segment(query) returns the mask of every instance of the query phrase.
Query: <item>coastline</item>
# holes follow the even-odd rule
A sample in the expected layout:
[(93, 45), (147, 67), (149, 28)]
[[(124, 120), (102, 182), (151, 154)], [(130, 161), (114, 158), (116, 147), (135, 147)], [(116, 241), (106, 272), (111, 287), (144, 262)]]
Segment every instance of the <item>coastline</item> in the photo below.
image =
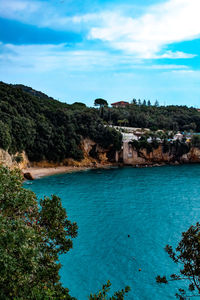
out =
[(48, 176), (56, 175), (57, 174), (70, 173), (74, 172), (85, 171), (93, 169), (106, 169), (117, 166), (116, 164), (112, 164), (100, 165), (100, 164), (97, 166), (66, 166), (48, 167), (33, 167), (25, 168), (21, 170), (23, 174), (23, 175), (28, 174), (30, 174), (33, 180)]
[(141, 168), (145, 168), (160, 167), (169, 165), (172, 166), (187, 164), (200, 163), (198, 162), (188, 162), (182, 163), (175, 161), (177, 162), (167, 162), (169, 163), (163, 162), (159, 163), (157, 162), (145, 164), (127, 164), (119, 163), (101, 164), (99, 163), (94, 166), (90, 165), (78, 166), (57, 166), (45, 167), (37, 166), (20, 169), (25, 179), (29, 180), (33, 180), (38, 179), (43, 177), (52, 176), (58, 174), (70, 173), (84, 171), (90, 170), (107, 169), (119, 167), (124, 167)]

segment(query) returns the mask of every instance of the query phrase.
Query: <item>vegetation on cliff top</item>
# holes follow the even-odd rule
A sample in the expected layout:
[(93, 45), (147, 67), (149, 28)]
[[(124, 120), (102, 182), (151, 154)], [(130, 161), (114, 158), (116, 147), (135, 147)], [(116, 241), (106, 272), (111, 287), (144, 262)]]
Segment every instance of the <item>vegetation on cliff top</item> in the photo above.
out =
[(42, 93), (33, 90), (27, 87), (19, 85), (10, 85), (0, 82), (0, 147), (12, 153), (20, 152), (25, 150), (30, 160), (35, 161), (40, 161), (45, 159), (51, 161), (61, 161), (66, 158), (70, 157), (79, 160), (83, 158), (83, 153), (80, 145), (82, 138), (90, 138), (103, 147), (112, 150), (120, 149), (121, 145), (121, 134), (113, 129), (104, 126), (102, 119), (99, 116), (97, 110), (91, 108), (87, 108), (84, 104), (78, 103), (71, 105), (64, 104), (49, 97)]
[(131, 127), (142, 128), (149, 128), (152, 130), (156, 130), (161, 129), (177, 131), (186, 131), (193, 130), (200, 133), (200, 113), (194, 108), (190, 108), (186, 106), (177, 106), (173, 105), (167, 106), (158, 106), (158, 104), (152, 105), (147, 105), (145, 101), (142, 105), (142, 103), (135, 102), (125, 107), (112, 108), (104, 107), (103, 114), (101, 110), (101, 116), (107, 123), (115, 125), (122, 125)]

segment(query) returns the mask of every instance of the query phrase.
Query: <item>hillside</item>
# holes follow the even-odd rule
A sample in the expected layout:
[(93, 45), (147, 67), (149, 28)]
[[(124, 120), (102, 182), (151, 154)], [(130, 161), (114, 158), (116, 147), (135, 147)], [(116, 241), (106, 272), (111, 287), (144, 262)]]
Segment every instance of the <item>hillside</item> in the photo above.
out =
[(186, 106), (178, 106), (174, 105), (168, 106), (164, 106), (146, 105), (134, 103), (124, 108), (106, 108), (105, 106), (102, 116), (105, 121), (111, 124), (116, 125), (122, 125), (131, 127), (142, 128), (149, 128), (152, 130), (156, 130), (161, 129), (179, 131), (187, 131), (192, 130), (200, 133), (200, 113), (194, 108), (190, 108)]
[(113, 151), (121, 147), (121, 134), (110, 128), (105, 128), (102, 120), (95, 109), (88, 108), (83, 105), (68, 105), (55, 100), (40, 92), (35, 91), (32, 93), (30, 88), (19, 85), (15, 86), (0, 82), (0, 148), (2, 148), (10, 153), (13, 153), (25, 151), (30, 161), (38, 161), (45, 160), (57, 162), (61, 161), (66, 158), (72, 158), (79, 160), (83, 158), (83, 152), (81, 148), (81, 143), (83, 138), (89, 138), (101, 146)]
[(23, 91), (30, 94), (30, 95), (35, 96), (41, 99), (43, 99), (56, 100), (54, 99), (51, 97), (50, 97), (44, 93), (36, 90), (30, 87), (20, 84), (15, 84), (13, 85), (9, 85), (15, 87), (15, 88), (19, 88)]

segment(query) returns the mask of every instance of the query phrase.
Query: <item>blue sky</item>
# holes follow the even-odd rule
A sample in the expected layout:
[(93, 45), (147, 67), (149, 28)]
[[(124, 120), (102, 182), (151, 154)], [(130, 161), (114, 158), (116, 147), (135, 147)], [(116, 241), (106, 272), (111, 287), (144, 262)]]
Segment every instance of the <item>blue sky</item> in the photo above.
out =
[(200, 6), (200, 0), (92, 0), (0, 0), (0, 80), (10, 83), (21, 83), (42, 91), (64, 102), (70, 103), (81, 101), (92, 107), (95, 98), (102, 97), (110, 103), (113, 101), (124, 100), (130, 101), (134, 98), (149, 99), (153, 102), (157, 99), (162, 104), (176, 104), (200, 107), (200, 20), (199, 16)]

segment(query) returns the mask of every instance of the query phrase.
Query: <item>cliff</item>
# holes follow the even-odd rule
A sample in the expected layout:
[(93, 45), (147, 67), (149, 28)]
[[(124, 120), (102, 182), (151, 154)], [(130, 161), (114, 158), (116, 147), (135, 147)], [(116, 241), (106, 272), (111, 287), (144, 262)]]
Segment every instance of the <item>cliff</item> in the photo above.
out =
[(119, 161), (123, 162), (124, 165), (143, 165), (166, 164), (170, 164), (193, 163), (199, 163), (200, 161), (200, 149), (195, 147), (191, 147), (187, 153), (181, 154), (177, 152), (177, 149), (173, 148), (169, 150), (166, 153), (163, 149), (163, 145), (159, 145), (157, 149), (153, 149), (150, 153), (145, 149), (136, 150), (130, 143), (126, 142), (124, 143), (123, 144), (123, 149), (119, 154)]
[[(108, 158), (110, 155), (109, 149), (102, 148), (96, 143), (90, 139), (88, 138), (82, 140), (81, 145), (81, 149), (83, 153), (84, 158), (82, 160), (78, 161), (71, 158), (64, 159), (62, 162), (56, 162), (44, 160), (37, 162), (31, 162), (28, 158), (24, 151), (21, 154), (17, 153), (13, 155), (10, 154), (6, 151), (0, 148), (0, 164), (8, 167), (12, 169), (15, 168), (19, 168), (20, 170), (27, 169), (31, 167), (46, 168), (54, 168), (59, 166), (76, 167), (97, 167), (111, 164)], [(114, 159), (114, 155), (112, 158)]]
[(151, 165), (173, 164), (192, 163), (200, 163), (200, 149), (196, 147), (189, 147), (185, 154), (181, 154), (176, 148), (172, 147), (167, 151), (164, 151), (163, 145), (160, 144), (158, 147), (150, 152), (145, 149), (136, 150), (130, 143), (124, 142), (121, 151), (114, 153), (109, 149), (102, 148), (96, 143), (90, 139), (87, 138), (82, 140), (81, 146), (84, 156), (82, 160), (78, 161), (71, 158), (64, 159), (62, 162), (57, 163), (45, 160), (37, 162), (30, 162), (24, 152), (20, 154), (11, 155), (6, 151), (0, 149), (0, 163), (7, 166), (12, 169), (17, 168), (21, 169), (27, 179), (34, 179), (31, 172), (34, 168), (38, 168), (42, 169), (47, 168), (51, 169), (60, 167), (65, 173), (69, 168), (69, 171), (87, 168), (96, 168), (109, 166), (118, 163), (122, 165), (142, 166)]
[(21, 154), (17, 153), (13, 155), (10, 154), (6, 151), (0, 148), (0, 164), (1, 164), (8, 167), (12, 169), (15, 168), (24, 169), (22, 168), (27, 168), (30, 164), (28, 159), (24, 151)]
[[(88, 138), (82, 140), (81, 145), (81, 149), (83, 152), (83, 159), (79, 161), (69, 158), (64, 159), (62, 162), (57, 163), (49, 161), (44, 160), (39, 162), (31, 162), (30, 165), (32, 167), (55, 167), (59, 166), (80, 167), (97, 167), (101, 165), (109, 165), (110, 163), (109, 158), (108, 160), (109, 149), (106, 149), (101, 147), (96, 143), (92, 140)], [(113, 159), (114, 161), (114, 156)]]

